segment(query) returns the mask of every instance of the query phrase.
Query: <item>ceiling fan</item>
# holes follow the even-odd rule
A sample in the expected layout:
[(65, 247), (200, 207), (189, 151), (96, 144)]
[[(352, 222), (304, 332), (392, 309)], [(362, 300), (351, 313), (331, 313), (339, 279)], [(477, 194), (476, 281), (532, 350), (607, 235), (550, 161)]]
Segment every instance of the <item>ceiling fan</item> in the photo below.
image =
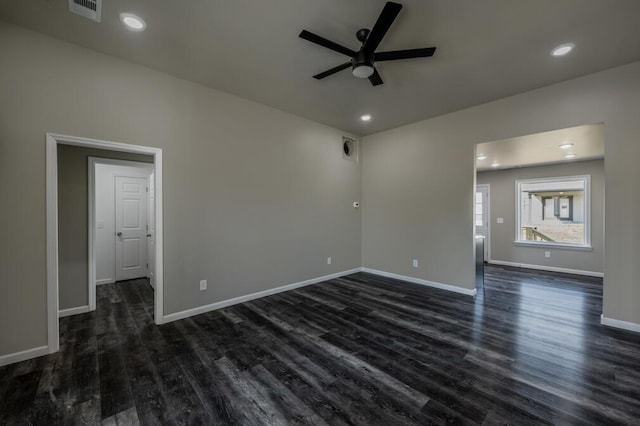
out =
[(367, 29), (361, 29), (356, 33), (356, 37), (362, 44), (358, 52), (348, 48), (305, 30), (300, 33), (299, 37), (319, 45), (350, 57), (349, 61), (323, 72), (312, 77), (319, 80), (351, 67), (353, 76), (360, 78), (368, 78), (373, 86), (381, 85), (383, 82), (374, 65), (378, 62), (433, 56), (436, 47), (380, 52), (375, 51), (399, 13), (402, 8), (401, 3), (387, 2), (374, 26), (371, 30)]

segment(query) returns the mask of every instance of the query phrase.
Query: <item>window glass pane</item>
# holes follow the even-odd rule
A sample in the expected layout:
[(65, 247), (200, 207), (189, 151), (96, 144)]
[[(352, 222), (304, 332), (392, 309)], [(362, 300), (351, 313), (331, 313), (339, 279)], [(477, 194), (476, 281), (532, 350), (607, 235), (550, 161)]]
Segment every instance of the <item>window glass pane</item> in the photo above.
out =
[(475, 207), (475, 213), (481, 215), (482, 213), (482, 204), (476, 204)]
[(476, 217), (475, 222), (476, 226), (483, 226), (483, 224), (482, 215), (480, 214), (481, 215), (476, 215)]
[(482, 201), (482, 192), (476, 192), (476, 196), (475, 201), (476, 203), (480, 203), (481, 205)]
[(586, 183), (585, 179), (566, 180), (558, 179), (559, 180), (536, 181), (520, 181), (518, 187), (520, 207), (520, 222), (521, 227), (518, 240), (582, 245), (586, 244), (585, 221), (585, 197)]

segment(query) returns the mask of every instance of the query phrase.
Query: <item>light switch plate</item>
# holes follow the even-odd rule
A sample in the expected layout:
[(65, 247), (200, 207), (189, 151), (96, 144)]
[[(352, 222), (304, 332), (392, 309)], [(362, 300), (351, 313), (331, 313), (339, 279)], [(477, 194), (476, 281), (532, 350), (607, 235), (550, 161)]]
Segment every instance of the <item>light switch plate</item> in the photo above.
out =
[(501, 224), (504, 223), (504, 218), (497, 218), (497, 223)]

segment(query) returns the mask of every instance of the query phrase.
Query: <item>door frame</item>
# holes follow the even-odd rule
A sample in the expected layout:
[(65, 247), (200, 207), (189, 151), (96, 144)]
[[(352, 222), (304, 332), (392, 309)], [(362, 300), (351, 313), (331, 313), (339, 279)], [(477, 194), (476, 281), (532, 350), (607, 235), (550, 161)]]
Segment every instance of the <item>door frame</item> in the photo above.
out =
[(487, 191), (486, 210), (487, 213), (486, 218), (486, 224), (485, 248), (485, 252), (484, 254), (486, 258), (484, 261), (487, 262), (491, 260), (491, 215), (490, 192), (490, 184), (476, 184), (476, 193), (478, 187), (486, 187)]
[(49, 353), (57, 352), (59, 348), (59, 324), (58, 311), (59, 307), (58, 220), (58, 178), (57, 149), (58, 145), (68, 145), (150, 155), (154, 157), (154, 169), (156, 196), (155, 202), (156, 236), (155, 264), (156, 286), (154, 293), (154, 324), (163, 324), (163, 318), (163, 206), (162, 149), (153, 147), (133, 145), (51, 133), (46, 133), (46, 224), (47, 280), (47, 344)]
[[(88, 159), (88, 212), (89, 216), (88, 221), (88, 254), (89, 258), (88, 279), (89, 311), (94, 311), (96, 308), (96, 287), (97, 283), (96, 276), (96, 260), (95, 256), (96, 232), (95, 204), (96, 200), (96, 194), (95, 187), (96, 183), (95, 172), (95, 167), (97, 164), (132, 167), (145, 170), (149, 175), (153, 174), (153, 163), (147, 163), (127, 160), (123, 160), (90, 156)], [(114, 281), (116, 280), (115, 271), (114, 272)], [(146, 176), (148, 180), (152, 176)]]

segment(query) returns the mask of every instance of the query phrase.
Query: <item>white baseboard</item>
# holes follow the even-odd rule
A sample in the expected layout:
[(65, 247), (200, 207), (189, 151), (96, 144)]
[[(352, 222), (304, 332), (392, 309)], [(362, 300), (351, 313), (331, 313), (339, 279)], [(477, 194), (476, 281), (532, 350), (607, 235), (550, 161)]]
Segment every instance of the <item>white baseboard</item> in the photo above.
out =
[(95, 284), (98, 285), (108, 284), (115, 283), (115, 280), (111, 278), (108, 278), (104, 279), (96, 280)]
[(543, 265), (539, 265), (527, 264), (512, 262), (497, 260), (490, 259), (487, 263), (491, 264), (515, 267), (538, 270), (563, 273), (586, 276), (595, 277), (599, 277), (601, 278), (605, 276), (602, 272), (588, 271), (565, 268), (555, 267)]
[(166, 315), (163, 318), (163, 323), (166, 323), (182, 319), (231, 306), (237, 304), (253, 300), (275, 294), (294, 289), (322, 282), (332, 279), (355, 273), (360, 272), (362, 268), (355, 268), (353, 269), (332, 274), (307, 280), (278, 287), (218, 302), (190, 309)]
[(0, 367), (10, 364), (30, 359), (49, 354), (48, 346), (43, 346), (14, 353), (0, 356)]
[(604, 317), (604, 314), (601, 314), (601, 323), (602, 325), (621, 329), (634, 332), (640, 333), (640, 324), (636, 323), (630, 322)]
[(81, 306), (79, 307), (71, 308), (60, 310), (59, 309), (58, 316), (59, 318), (89, 312), (89, 306)]
[(360, 268), (364, 272), (386, 277), (391, 278), (440, 289), (472, 296), (476, 296), (477, 290), (475, 289), (469, 289), (457, 286), (435, 282), (413, 277), (367, 268)]

